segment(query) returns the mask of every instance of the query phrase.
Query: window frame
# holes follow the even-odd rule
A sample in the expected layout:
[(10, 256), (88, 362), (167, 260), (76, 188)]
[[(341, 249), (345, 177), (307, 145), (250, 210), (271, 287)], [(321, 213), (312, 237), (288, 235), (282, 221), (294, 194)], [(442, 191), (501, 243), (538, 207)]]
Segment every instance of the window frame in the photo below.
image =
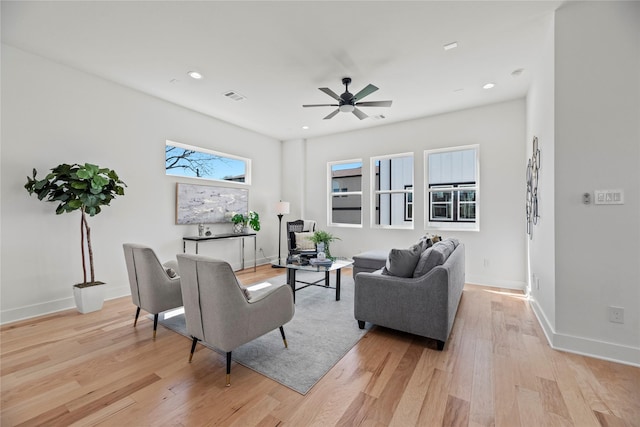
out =
[[(362, 190), (364, 182), (362, 173), (364, 164), (362, 158), (358, 159), (353, 159), (333, 161), (327, 162), (327, 222), (328, 226), (350, 228), (363, 228), (363, 192)], [(345, 188), (339, 186), (338, 191), (334, 191), (333, 184), (333, 166), (353, 163), (359, 163), (361, 171), (360, 180), (360, 191), (343, 191)], [(358, 224), (334, 222), (333, 219), (333, 202), (334, 198), (339, 198), (346, 197), (349, 196), (360, 196), (360, 205), (359, 209), (360, 213), (360, 221)]]
[[(411, 193), (412, 201), (414, 197), (415, 175), (415, 156), (413, 152), (400, 153), (376, 156), (370, 158), (370, 190), (371, 195), (370, 224), (371, 228), (394, 229), (414, 229), (414, 217), (410, 220), (406, 220), (406, 205), (407, 195)], [(411, 172), (411, 183), (409, 189), (407, 183), (402, 183), (403, 189), (376, 190), (376, 162), (396, 159), (398, 158), (411, 158), (412, 169)], [(402, 194), (403, 210), (403, 223), (394, 225), (380, 224), (378, 220), (379, 213), (376, 208), (377, 204), (377, 197), (384, 194), (389, 194), (391, 198), (395, 194)]]
[(229, 179), (221, 179), (209, 177), (202, 177), (170, 173), (166, 168), (166, 153), (165, 156), (165, 175), (177, 177), (225, 183), (231, 183), (241, 185), (251, 185), (251, 179), (252, 159), (247, 158), (236, 155), (220, 152), (192, 145), (182, 143), (170, 140), (166, 140), (165, 145), (165, 151), (167, 146), (171, 146), (187, 150), (192, 150), (201, 153), (244, 162), (245, 168), (244, 181), (237, 181)]
[[(424, 218), (425, 230), (442, 231), (480, 231), (480, 144), (467, 145), (426, 150), (424, 152)], [(429, 179), (429, 155), (450, 152), (465, 151), (468, 150), (475, 150), (475, 183), (465, 182), (461, 182), (446, 184), (430, 184)], [(450, 207), (450, 219), (440, 219), (436, 220), (432, 219), (432, 215), (431, 208), (433, 203), (432, 198), (433, 194), (437, 191), (449, 191), (451, 194), (451, 199), (447, 203)], [(475, 220), (465, 219), (460, 219), (460, 214), (462, 206), (471, 204), (475, 205)], [(474, 190), (475, 191), (475, 198), (474, 202), (460, 201), (460, 192)], [(437, 203), (445, 203), (445, 202), (434, 202)]]

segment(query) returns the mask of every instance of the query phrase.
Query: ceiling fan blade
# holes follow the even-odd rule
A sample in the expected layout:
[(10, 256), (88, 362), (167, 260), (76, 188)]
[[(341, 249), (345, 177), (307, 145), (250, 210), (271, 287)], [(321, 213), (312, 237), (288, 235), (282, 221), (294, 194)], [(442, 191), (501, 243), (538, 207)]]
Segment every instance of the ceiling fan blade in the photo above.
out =
[(335, 110), (331, 113), (325, 117), (324, 116), (324, 120), (330, 119), (336, 115), (341, 110), (337, 109)]
[(392, 101), (371, 101), (369, 102), (358, 102), (357, 101), (356, 106), (361, 107), (373, 107), (371, 106), (380, 107), (390, 107), (392, 103)]
[(323, 107), (332, 106), (337, 107), (340, 105), (336, 104), (306, 104), (302, 106), (305, 107)]
[(335, 92), (328, 88), (319, 88), (319, 90), (320, 90), (333, 98), (339, 101), (340, 99), (340, 98)]
[(375, 86), (371, 84), (369, 84), (364, 88), (356, 94), (354, 96), (355, 100), (359, 100), (374, 92), (378, 90), (378, 87)]
[(362, 120), (368, 117), (369, 116), (357, 108), (354, 108), (353, 113), (355, 115), (361, 120)]

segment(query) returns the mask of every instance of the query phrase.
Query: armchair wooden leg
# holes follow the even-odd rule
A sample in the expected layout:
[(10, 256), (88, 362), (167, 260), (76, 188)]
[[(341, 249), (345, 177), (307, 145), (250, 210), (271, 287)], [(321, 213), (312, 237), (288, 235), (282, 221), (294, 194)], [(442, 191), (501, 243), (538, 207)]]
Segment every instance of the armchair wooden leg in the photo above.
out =
[(156, 338), (157, 325), (158, 321), (159, 314), (155, 314), (154, 317), (153, 335), (153, 340), (157, 339)]
[(283, 327), (284, 326), (280, 326), (279, 329), (286, 349), (287, 347), (288, 349), (288, 344), (286, 339), (285, 334)]
[(134, 321), (133, 327), (136, 327), (138, 318), (140, 313), (141, 309), (142, 308), (138, 307), (137, 308)]
[(226, 355), (226, 386), (229, 387), (230, 385), (230, 378), (231, 360), (231, 356), (232, 352), (227, 352)]
[(189, 363), (191, 363), (198, 339), (196, 337), (192, 337), (192, 344), (189, 359)]

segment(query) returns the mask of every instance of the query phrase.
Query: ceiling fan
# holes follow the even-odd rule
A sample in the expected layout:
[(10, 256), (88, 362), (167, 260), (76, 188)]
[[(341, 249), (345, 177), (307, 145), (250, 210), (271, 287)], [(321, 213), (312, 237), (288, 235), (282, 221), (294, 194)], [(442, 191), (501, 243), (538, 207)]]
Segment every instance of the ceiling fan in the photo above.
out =
[(318, 88), (320, 90), (338, 101), (338, 104), (307, 104), (302, 107), (321, 107), (332, 106), (339, 107), (323, 119), (330, 119), (340, 112), (351, 112), (361, 120), (369, 117), (357, 107), (390, 107), (393, 101), (379, 101), (361, 102), (360, 100), (379, 89), (375, 85), (369, 84), (363, 89), (354, 95), (349, 92), (348, 87), (351, 82), (351, 78), (345, 77), (341, 80), (345, 87), (345, 92), (338, 96), (335, 92), (328, 88)]

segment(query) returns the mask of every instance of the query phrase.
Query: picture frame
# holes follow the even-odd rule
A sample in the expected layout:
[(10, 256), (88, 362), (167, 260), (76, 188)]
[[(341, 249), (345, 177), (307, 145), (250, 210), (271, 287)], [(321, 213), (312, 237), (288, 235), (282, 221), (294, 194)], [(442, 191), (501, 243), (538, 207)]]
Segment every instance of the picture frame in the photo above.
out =
[(181, 183), (176, 183), (176, 224), (180, 225), (187, 224), (200, 224), (223, 223), (230, 222), (230, 217), (237, 213), (247, 214), (248, 210), (248, 189)]

